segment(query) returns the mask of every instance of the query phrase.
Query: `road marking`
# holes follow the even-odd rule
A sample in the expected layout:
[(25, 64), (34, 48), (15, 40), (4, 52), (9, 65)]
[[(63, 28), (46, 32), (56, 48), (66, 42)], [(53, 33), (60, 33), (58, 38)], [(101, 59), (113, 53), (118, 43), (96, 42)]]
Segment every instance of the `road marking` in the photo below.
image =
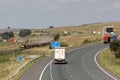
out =
[[(53, 61), (53, 59), (45, 66), (40, 75), (39, 80), (42, 80), (42, 77), (46, 69)], [(52, 78), (52, 80), (53, 80), (53, 79)]]
[(95, 62), (100, 69), (106, 74), (110, 77), (115, 80), (117, 80), (117, 79), (104, 70), (98, 63), (97, 60), (97, 55), (103, 50), (105, 50), (103, 49), (99, 51), (98, 51), (94, 58)]
[(91, 75), (91, 78), (93, 78), (95, 77)]
[(50, 67), (50, 74), (51, 80), (53, 80), (52, 69), (52, 62), (51, 60)]
[(71, 72), (68, 72), (68, 74), (71, 74)]
[(70, 68), (67, 64), (66, 66), (66, 70), (69, 77), (73, 80), (75, 80), (73, 75), (71, 73), (69, 68)]
[(88, 74), (89, 75), (90, 75), (89, 71)]
[(71, 78), (74, 76), (70, 75)]
[(67, 71), (70, 71), (68, 68)]

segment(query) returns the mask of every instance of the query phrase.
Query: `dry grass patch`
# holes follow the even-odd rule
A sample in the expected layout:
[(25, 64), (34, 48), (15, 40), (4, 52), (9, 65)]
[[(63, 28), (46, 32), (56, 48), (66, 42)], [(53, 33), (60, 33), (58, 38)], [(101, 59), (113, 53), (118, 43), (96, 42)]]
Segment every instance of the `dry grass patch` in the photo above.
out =
[(79, 35), (73, 36), (75, 35), (71, 36), (63, 37), (59, 40), (62, 42), (65, 42), (66, 43), (70, 46), (76, 46), (81, 45), (82, 42), (87, 39), (89, 40), (93, 40), (97, 39), (101, 40), (101, 36), (99, 35), (100, 36), (96, 35), (80, 36)]
[[(1, 56), (2, 56), (2, 58), (6, 60), (6, 58), (10, 59), (4, 62), (1, 62), (0, 65), (0, 73), (3, 73), (1, 74), (0, 75), (0, 80), (7, 80), (9, 77), (18, 72), (21, 67), (22, 66), (33, 59), (29, 58), (26, 58), (27, 56), (32, 55), (41, 55), (41, 57), (45, 56), (44, 57), (47, 55), (50, 55), (52, 52), (53, 51), (49, 49), (49, 46), (44, 46), (46, 47), (34, 48), (26, 50), (21, 53), (22, 52), (15, 53), (14, 57), (12, 53), (9, 53), (8, 56), (5, 56), (8, 54), (5, 55), (0, 55)], [(19, 55), (23, 57), (23, 61), (22, 62), (18, 62), (18, 57)]]
[(115, 58), (115, 56), (111, 53), (109, 49), (107, 49), (103, 51), (102, 52), (99, 57), (100, 57), (100, 61), (102, 62), (103, 66), (104, 66), (109, 70), (116, 75), (120, 77), (120, 59)]

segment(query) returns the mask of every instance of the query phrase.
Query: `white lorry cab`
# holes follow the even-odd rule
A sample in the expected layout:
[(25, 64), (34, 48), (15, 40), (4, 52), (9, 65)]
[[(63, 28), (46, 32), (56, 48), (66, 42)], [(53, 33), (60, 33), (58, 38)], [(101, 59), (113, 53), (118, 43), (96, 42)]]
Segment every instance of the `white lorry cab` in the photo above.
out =
[(66, 63), (66, 54), (65, 47), (58, 47), (60, 48), (55, 48), (54, 53), (54, 63)]

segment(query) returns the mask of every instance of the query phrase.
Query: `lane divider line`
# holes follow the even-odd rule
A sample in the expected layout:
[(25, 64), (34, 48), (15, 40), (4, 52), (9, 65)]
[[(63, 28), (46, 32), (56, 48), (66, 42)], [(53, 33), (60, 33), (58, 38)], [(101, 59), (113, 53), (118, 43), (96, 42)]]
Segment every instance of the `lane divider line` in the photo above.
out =
[(102, 50), (98, 51), (94, 58), (96, 65), (106, 74), (114, 80), (118, 80), (116, 78), (111, 75), (107, 72), (98, 64), (97, 59), (98, 53), (99, 55), (101, 51), (104, 50), (103, 48)]
[(51, 80), (53, 80), (52, 69), (52, 60), (50, 63), (50, 74)]
[(46, 69), (53, 61), (53, 59), (48, 63), (47, 64), (42, 71), (40, 75), (39, 80), (42, 80), (42, 77)]

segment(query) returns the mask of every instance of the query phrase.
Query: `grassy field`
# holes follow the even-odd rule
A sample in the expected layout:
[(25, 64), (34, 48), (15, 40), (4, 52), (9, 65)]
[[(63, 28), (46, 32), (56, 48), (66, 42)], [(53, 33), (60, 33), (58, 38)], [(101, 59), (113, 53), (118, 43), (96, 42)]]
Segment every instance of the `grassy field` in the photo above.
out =
[(24, 56), (32, 55), (40, 55), (42, 56), (36, 59), (31, 62), (29, 63), (31, 64), (26, 65), (13, 79), (11, 80), (19, 80), (19, 79), (23, 74), (26, 70), (27, 70), (35, 63), (43, 59), (47, 56), (51, 55), (53, 52), (52, 48), (50, 51), (49, 46), (44, 46), (46, 47), (37, 48), (33, 48), (26, 51), (24, 51), (24, 55), (25, 54)]
[(109, 49), (106, 49), (103, 51), (102, 52), (99, 57), (100, 57), (100, 61), (101, 61), (104, 67), (106, 67), (109, 71), (110, 69), (110, 73), (111, 72), (118, 76), (119, 78), (120, 76), (120, 59), (116, 59), (114, 55), (111, 53)]
[[(14, 53), (9, 53), (2, 55), (0, 55), (0, 73), (3, 73), (1, 74), (0, 75), (0, 80), (6, 80), (14, 74), (18, 72), (16, 71), (19, 71), (21, 67), (22, 66), (32, 60), (34, 58), (26, 58), (30, 55), (42, 56), (39, 58), (41, 59), (46, 56), (51, 54), (49, 53), (52, 53), (52, 50), (49, 49), (49, 46), (45, 46), (45, 47), (34, 48), (25, 50), (21, 52), (17, 52), (13, 54)], [(23, 57), (23, 61), (21, 62), (18, 61), (18, 56), (22, 56)], [(28, 69), (31, 65), (27, 66), (22, 72), (24, 73), (24, 71)], [(18, 80), (16, 78), (16, 76), (14, 80)], [(20, 72), (19, 74), (21, 74)]]
[(47, 29), (46, 31), (57, 33), (64, 32), (64, 31), (73, 32), (74, 31), (83, 32), (83, 34), (88, 34), (90, 32), (95, 30), (97, 32), (101, 32), (102, 33), (103, 32), (103, 28), (107, 26), (111, 26), (114, 25), (113, 28), (114, 28), (114, 32), (117, 32), (115, 33), (120, 34), (120, 27), (119, 29), (120, 25), (120, 22), (119, 21), (117, 22), (106, 22), (100, 23), (86, 24), (74, 26), (66, 26), (58, 27), (51, 29)]

